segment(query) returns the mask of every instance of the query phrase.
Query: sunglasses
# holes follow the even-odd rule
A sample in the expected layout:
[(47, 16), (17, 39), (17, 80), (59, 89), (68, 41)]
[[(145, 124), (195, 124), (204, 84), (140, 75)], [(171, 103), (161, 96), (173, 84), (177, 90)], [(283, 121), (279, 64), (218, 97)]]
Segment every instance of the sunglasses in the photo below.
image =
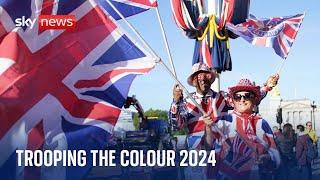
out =
[(233, 97), (234, 100), (236, 101), (240, 101), (242, 98), (247, 101), (247, 100), (251, 100), (255, 98), (255, 95), (252, 93), (245, 93), (244, 95), (240, 94), (235, 94)]

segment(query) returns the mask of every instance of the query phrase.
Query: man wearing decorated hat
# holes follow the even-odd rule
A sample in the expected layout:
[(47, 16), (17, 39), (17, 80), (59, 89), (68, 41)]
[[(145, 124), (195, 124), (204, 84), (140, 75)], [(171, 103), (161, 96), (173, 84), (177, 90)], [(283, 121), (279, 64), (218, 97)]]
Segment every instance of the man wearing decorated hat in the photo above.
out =
[[(232, 109), (231, 102), (230, 98), (222, 91), (220, 92), (216, 92), (211, 89), (211, 85), (214, 81), (216, 77), (216, 72), (210, 68), (205, 64), (201, 63), (197, 63), (193, 65), (191, 74), (188, 78), (188, 84), (196, 88), (196, 92), (191, 94), (195, 101), (200, 105), (206, 113), (206, 115), (202, 115), (200, 111), (192, 101), (190, 98), (183, 98), (183, 94), (182, 90), (179, 86), (175, 86), (173, 90), (173, 102), (171, 105), (169, 116), (172, 124), (178, 129), (180, 129), (186, 126), (188, 128), (187, 145), (189, 149), (204, 149), (208, 144), (205, 143), (210, 139), (205, 140), (204, 137), (209, 138), (211, 137), (204, 134), (211, 134), (211, 125), (216, 118), (222, 116), (227, 113), (228, 110)], [(271, 90), (277, 83), (279, 77), (276, 75), (270, 77), (265, 85), (260, 89), (256, 92), (260, 92), (258, 98), (262, 98), (266, 96), (267, 92)]]
[[(261, 97), (260, 87), (253, 85), (249, 79), (241, 79), (237, 85), (229, 88), (229, 96), (231, 99), (231, 104), (234, 108), (233, 112), (218, 117), (214, 123), (215, 128), (212, 128), (212, 134), (208, 134), (205, 136), (212, 136), (204, 139), (212, 139), (207, 142), (217, 153), (216, 160), (216, 177), (220, 177), (222, 179), (272, 179), (272, 172), (280, 165), (280, 156), (276, 146), (271, 128), (266, 120), (253, 112), (254, 107), (260, 103), (262, 96)], [(221, 130), (222, 134), (217, 131)]]

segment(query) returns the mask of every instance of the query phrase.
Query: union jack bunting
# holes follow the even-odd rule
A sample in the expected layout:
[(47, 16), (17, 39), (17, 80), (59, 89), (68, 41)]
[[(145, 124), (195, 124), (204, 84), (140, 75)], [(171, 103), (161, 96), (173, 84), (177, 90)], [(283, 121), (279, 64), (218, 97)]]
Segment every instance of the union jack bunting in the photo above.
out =
[[(8, 1), (0, 1), (0, 136), (0, 173), (2, 179), (36, 179), (42, 178), (67, 179), (82, 179), (90, 168), (91, 162), (87, 162), (87, 167), (66, 167), (62, 166), (47, 168), (17, 167), (15, 150), (20, 149), (77, 150), (103, 149), (107, 144), (128, 93), (131, 84), (136, 75), (148, 73), (154, 66), (154, 57), (132, 42), (130, 38), (122, 32), (114, 20), (107, 16), (97, 4), (95, 0), (79, 0), (75, 1), (63, 0), (58, 1), (50, 0), (43, 1), (39, 0), (12, 0)], [(41, 14), (65, 15), (70, 14), (75, 15), (77, 22), (75, 30), (47, 30), (39, 33), (38, 27), (16, 28), (14, 22), (17, 17), (36, 18)], [(91, 154), (87, 152), (87, 157), (91, 160)]]
[(297, 15), (284, 17), (280, 17), (265, 19), (258, 19), (252, 15), (246, 22), (236, 25), (236, 26), (230, 23), (227, 24), (227, 28), (236, 34), (243, 38), (250, 43), (254, 45), (258, 45), (268, 47), (272, 47), (277, 55), (285, 59), (286, 59), (304, 18), (304, 14), (299, 14)]
[(116, 9), (125, 17), (133, 16), (133, 15), (141, 13), (155, 7), (157, 7), (157, 0), (98, 0), (99, 4), (115, 19), (118, 20), (122, 18), (117, 14), (117, 13), (110, 5), (107, 1), (108, 1), (113, 4)]

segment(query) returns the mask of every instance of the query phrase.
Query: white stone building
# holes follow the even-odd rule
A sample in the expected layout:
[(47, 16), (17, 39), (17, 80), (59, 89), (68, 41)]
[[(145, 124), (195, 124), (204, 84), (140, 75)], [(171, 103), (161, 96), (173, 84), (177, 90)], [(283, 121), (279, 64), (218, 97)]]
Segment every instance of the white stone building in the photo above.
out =
[(276, 120), (277, 110), (279, 107), (282, 108), (282, 117), (283, 121), (282, 126), (286, 123), (292, 124), (294, 128), (300, 124), (305, 125), (307, 121), (312, 121), (313, 126), (316, 130), (320, 137), (320, 105), (309, 99), (297, 99), (285, 100), (281, 98), (280, 94), (278, 89), (274, 89), (276, 90), (270, 93), (269, 98), (264, 99), (259, 108), (259, 112), (269, 123), (271, 127), (275, 126), (279, 126)]
[(117, 137), (122, 137), (124, 136), (126, 131), (134, 131), (135, 129), (133, 121), (133, 113), (136, 113), (137, 111), (133, 109), (125, 109), (123, 108), (120, 114), (117, 122), (114, 128), (114, 135)]

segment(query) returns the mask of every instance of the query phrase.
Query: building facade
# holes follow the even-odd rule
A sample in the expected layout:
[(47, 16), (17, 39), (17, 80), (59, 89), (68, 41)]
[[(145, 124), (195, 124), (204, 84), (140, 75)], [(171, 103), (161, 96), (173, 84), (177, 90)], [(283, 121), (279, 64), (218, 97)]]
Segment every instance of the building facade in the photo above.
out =
[(282, 121), (281, 128), (284, 124), (288, 123), (292, 124), (295, 129), (298, 124), (305, 125), (307, 121), (311, 121), (314, 127), (320, 137), (320, 115), (319, 106), (313, 101), (309, 99), (299, 99), (283, 100), (281, 97), (278, 89), (275, 89), (275, 91), (271, 91), (269, 99), (263, 101), (270, 101), (268, 102), (264, 102), (259, 108), (259, 113), (268, 121), (271, 126), (281, 126), (277, 122), (277, 112), (280, 107), (282, 110), (282, 117), (283, 123)]

